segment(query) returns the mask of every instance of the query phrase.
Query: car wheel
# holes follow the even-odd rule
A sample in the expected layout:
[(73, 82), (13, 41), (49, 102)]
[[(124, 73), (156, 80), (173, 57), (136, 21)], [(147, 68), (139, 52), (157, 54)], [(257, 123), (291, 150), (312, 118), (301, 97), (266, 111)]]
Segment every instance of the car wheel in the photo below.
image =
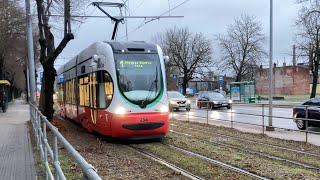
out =
[(190, 111), (190, 108), (186, 108), (186, 111)]
[(209, 109), (213, 109), (214, 107), (212, 103), (209, 103), (208, 108)]
[[(296, 124), (299, 130), (305, 130), (306, 128), (306, 122), (304, 120), (298, 119), (296, 120)], [(305, 118), (301, 115), (297, 115), (296, 119), (297, 118)]]
[(231, 109), (231, 106), (227, 106), (227, 109)]
[(197, 106), (200, 110), (202, 108), (198, 102)]

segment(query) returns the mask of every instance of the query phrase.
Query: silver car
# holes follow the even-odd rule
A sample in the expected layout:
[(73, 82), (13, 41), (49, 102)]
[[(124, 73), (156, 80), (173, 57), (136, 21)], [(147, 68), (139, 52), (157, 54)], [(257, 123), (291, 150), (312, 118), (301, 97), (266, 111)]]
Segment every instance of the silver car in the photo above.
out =
[(179, 110), (180, 108), (184, 108), (188, 111), (190, 111), (190, 106), (191, 108), (190, 103), (191, 103), (190, 100), (188, 100), (180, 93), (176, 91), (168, 91), (168, 95), (169, 103), (170, 110)]

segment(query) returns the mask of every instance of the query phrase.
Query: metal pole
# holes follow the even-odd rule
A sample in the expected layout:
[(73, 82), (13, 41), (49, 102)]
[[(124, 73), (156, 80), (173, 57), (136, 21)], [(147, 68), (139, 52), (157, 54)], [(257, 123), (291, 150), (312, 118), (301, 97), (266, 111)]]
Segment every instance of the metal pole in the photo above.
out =
[[(126, 18), (125, 19), (126, 33), (126, 41), (128, 41), (128, 26), (127, 28), (128, 19)], [(128, 5), (125, 9), (125, 17), (128, 17), (127, 16), (127, 9), (129, 9), (129, 2)], [(127, 0), (126, 3), (128, 2)]]
[[(58, 141), (56, 136), (54, 136), (53, 141), (53, 150), (54, 160), (53, 158), (54, 163), (58, 163)], [(54, 166), (55, 168), (55, 179), (58, 180), (59, 180), (59, 176), (58, 171), (56, 168), (56, 166)]]
[(210, 124), (208, 123), (209, 119), (208, 115), (209, 107), (209, 102), (207, 102), (207, 124)]
[(30, 78), (29, 73), (29, 65), (27, 65), (27, 90), (28, 88), (27, 97), (28, 101), (30, 101), (30, 85), (29, 76)]
[(264, 126), (265, 128), (264, 119), (264, 104), (262, 104), (262, 131), (264, 136)]
[(306, 107), (306, 112), (305, 110), (306, 114), (305, 116), (306, 126), (306, 130), (305, 128), (306, 132), (306, 144), (308, 141), (308, 117), (309, 119), (308, 114), (308, 107)]
[(169, 16), (171, 16), (171, 11), (170, 0), (168, 0), (169, 12)]
[(272, 117), (273, 113), (272, 112), (272, 108), (273, 84), (273, 0), (270, 0), (270, 39), (269, 46), (270, 44), (269, 58), (269, 123), (267, 127), (266, 128), (267, 131), (274, 131), (274, 129), (272, 125)]
[[(42, 141), (44, 150), (44, 163), (46, 164), (48, 163), (47, 148), (46, 144), (47, 140), (46, 127), (46, 122), (43, 122), (43, 137)], [(45, 179), (48, 180), (48, 173), (46, 169), (45, 175)]]
[(232, 106), (232, 104), (230, 109), (231, 111), (231, 128), (233, 128), (233, 117)]
[(187, 111), (188, 121), (189, 123), (189, 111)]
[(27, 28), (27, 33), (28, 51), (28, 58), (29, 76), (29, 81), (30, 93), (30, 97), (29, 101), (33, 104), (36, 104), (36, 95), (35, 88), (36, 90), (35, 77), (35, 73), (34, 56), (33, 41), (32, 22), (30, 8), (30, 0), (27, 0), (25, 1), (26, 5), (26, 10)]

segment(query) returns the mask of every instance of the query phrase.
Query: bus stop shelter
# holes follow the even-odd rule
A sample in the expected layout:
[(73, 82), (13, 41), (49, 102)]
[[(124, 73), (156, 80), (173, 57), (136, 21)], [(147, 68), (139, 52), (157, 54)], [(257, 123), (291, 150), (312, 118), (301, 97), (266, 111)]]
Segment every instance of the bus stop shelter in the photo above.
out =
[(229, 84), (230, 86), (230, 98), (235, 102), (254, 103), (255, 101), (255, 82), (253, 81), (246, 81), (242, 82), (233, 82)]

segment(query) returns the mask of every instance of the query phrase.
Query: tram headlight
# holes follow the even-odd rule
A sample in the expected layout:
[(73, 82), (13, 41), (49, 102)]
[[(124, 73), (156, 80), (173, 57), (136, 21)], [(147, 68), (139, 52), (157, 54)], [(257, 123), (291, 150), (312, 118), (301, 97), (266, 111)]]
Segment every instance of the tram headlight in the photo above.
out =
[(159, 109), (161, 110), (159, 111), (164, 113), (165, 112), (169, 112), (169, 108), (167, 106), (163, 106)]
[(117, 107), (119, 108), (116, 108), (115, 113), (116, 114), (122, 115), (126, 113), (126, 112), (125, 108), (121, 107)]

